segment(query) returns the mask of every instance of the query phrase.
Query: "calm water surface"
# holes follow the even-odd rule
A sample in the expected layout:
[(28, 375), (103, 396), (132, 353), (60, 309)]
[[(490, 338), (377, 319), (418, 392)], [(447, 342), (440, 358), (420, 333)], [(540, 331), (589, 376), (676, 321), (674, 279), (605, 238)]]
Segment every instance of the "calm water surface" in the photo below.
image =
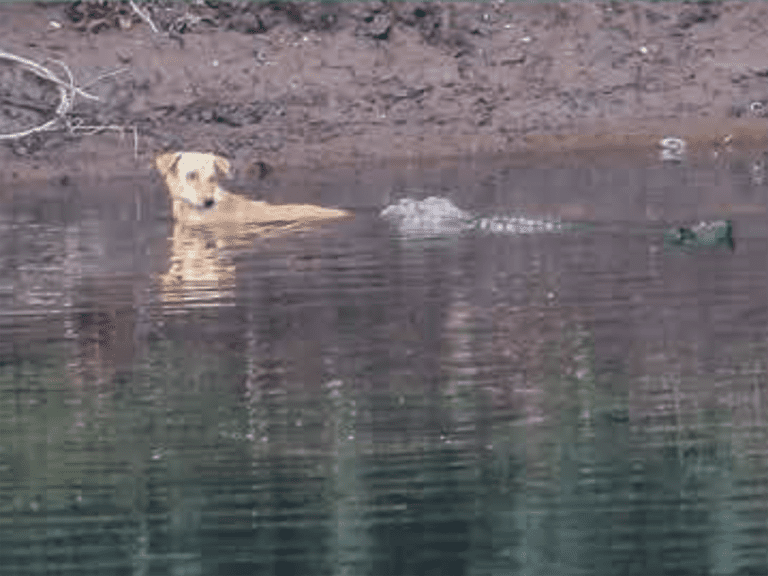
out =
[[(84, 184), (6, 190), (0, 219), (0, 574), (530, 575), (767, 574), (768, 568), (768, 417), (765, 412), (768, 341), (768, 242), (766, 186), (758, 159), (717, 163), (509, 168), (468, 163), (395, 175), (372, 170), (318, 185), (302, 199), (354, 209), (356, 220), (289, 237), (245, 240), (184, 236), (174, 229), (164, 191), (155, 179), (116, 181), (95, 189)], [(400, 199), (422, 200), (432, 195), (480, 218), (526, 217), (591, 223), (584, 230), (525, 233), (450, 228), (426, 235), (405, 234), (379, 213)], [(730, 217), (737, 248), (681, 249), (663, 244), (665, 228)]]

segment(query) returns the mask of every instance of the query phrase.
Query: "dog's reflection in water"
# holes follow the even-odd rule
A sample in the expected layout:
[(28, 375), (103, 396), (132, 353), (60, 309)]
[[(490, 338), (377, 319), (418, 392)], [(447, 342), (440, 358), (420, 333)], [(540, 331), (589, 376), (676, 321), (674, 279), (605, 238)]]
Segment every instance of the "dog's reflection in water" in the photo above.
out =
[(171, 266), (161, 277), (163, 299), (167, 302), (187, 305), (210, 304), (211, 300), (225, 300), (233, 297), (235, 270), (231, 252), (251, 246), (254, 239), (275, 237), (354, 217), (350, 212), (306, 204), (291, 204), (275, 205), (260, 201), (253, 201), (222, 189), (218, 183), (220, 178), (228, 174), (230, 167), (226, 159), (212, 154), (184, 152), (169, 152), (157, 156), (155, 165), (162, 175), (172, 199), (174, 223), (171, 245)]

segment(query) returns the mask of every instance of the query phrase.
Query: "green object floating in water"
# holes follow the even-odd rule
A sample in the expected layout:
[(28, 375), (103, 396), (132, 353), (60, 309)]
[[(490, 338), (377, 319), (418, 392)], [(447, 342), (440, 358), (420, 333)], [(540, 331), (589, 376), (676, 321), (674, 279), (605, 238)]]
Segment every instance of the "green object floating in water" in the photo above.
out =
[(710, 222), (702, 222), (694, 226), (688, 227), (681, 226), (668, 230), (665, 234), (665, 242), (670, 245), (688, 248), (707, 248), (726, 247), (731, 250), (735, 250), (735, 244), (733, 238), (733, 229), (731, 220), (719, 220)]

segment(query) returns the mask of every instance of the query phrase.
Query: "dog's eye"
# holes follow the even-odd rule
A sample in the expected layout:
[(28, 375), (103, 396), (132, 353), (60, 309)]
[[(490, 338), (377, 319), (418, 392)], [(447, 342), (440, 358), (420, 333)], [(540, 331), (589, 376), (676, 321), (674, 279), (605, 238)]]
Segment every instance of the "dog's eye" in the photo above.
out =
[(187, 180), (196, 180), (197, 178), (197, 172), (193, 171), (188, 173), (187, 174), (186, 176)]

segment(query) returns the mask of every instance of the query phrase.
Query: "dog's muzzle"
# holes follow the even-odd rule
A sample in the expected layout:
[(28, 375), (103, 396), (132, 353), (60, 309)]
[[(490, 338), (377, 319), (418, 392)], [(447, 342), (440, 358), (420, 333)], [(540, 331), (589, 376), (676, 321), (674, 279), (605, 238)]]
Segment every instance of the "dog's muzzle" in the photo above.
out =
[(206, 210), (215, 207), (216, 203), (216, 200), (212, 198), (206, 199), (202, 204), (198, 204), (193, 202), (186, 198), (182, 198), (181, 200), (186, 203), (191, 207), (198, 210)]

